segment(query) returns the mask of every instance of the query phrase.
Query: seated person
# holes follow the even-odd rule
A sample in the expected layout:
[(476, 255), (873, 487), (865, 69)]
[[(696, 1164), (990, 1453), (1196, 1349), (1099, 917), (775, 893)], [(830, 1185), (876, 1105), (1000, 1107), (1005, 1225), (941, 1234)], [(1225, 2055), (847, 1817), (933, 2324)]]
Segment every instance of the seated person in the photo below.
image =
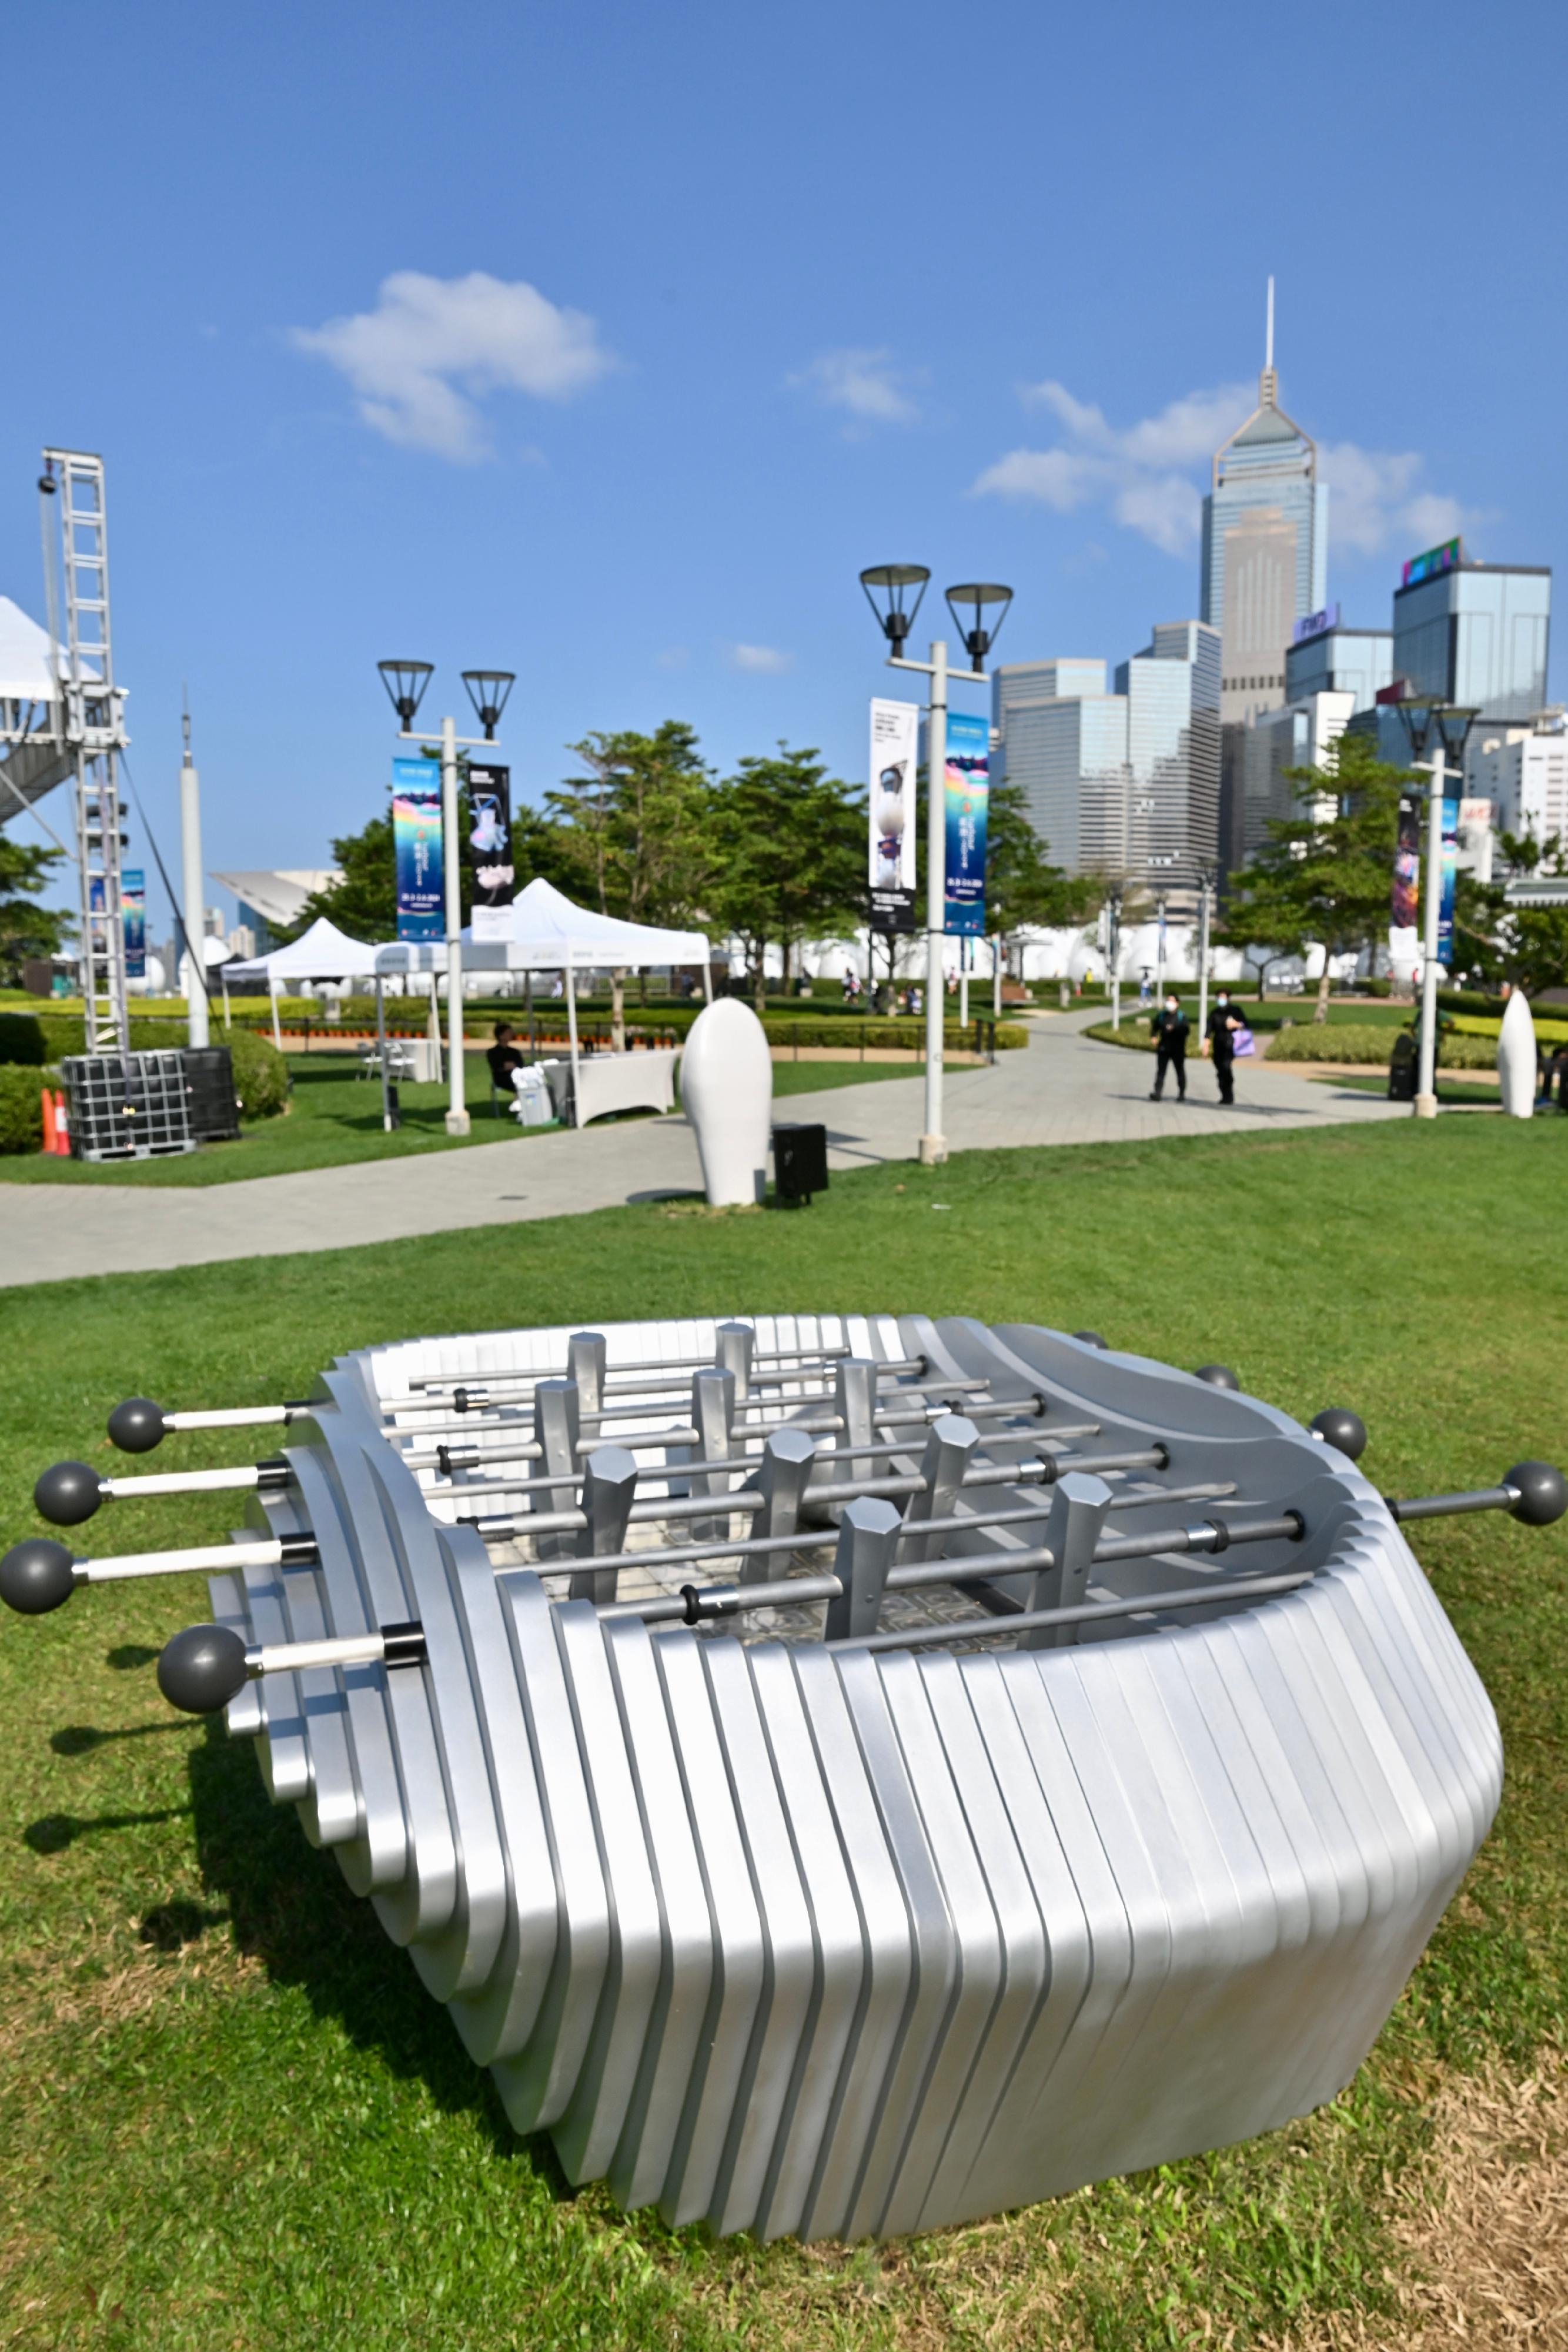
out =
[(499, 1020), (495, 1024), (493, 1044), (486, 1051), (486, 1056), (494, 1084), (499, 1092), (508, 1095), (513, 1091), (513, 1074), (525, 1066), (524, 1057), (512, 1042), (516, 1034), (510, 1024)]

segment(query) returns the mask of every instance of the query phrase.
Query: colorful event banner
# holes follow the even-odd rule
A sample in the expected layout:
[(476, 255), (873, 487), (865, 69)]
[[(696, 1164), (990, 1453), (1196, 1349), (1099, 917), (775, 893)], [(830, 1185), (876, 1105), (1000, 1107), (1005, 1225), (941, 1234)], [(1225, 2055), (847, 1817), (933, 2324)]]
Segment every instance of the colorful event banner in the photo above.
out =
[(1420, 855), (1420, 802), (1409, 795), (1401, 795), (1398, 805), (1397, 826), (1390, 903), (1390, 924), (1395, 929), (1412, 929), (1416, 926), (1418, 908)]
[(1442, 840), (1437, 953), (1438, 962), (1451, 971), (1454, 961), (1454, 922), (1459, 805), (1458, 799), (1444, 798), (1442, 804)]
[(954, 934), (983, 934), (985, 928), (985, 888), (988, 789), (989, 725), (985, 716), (949, 712), (946, 721), (946, 931)]
[(121, 869), (120, 894), (126, 975), (129, 980), (146, 977), (145, 889), (144, 871), (140, 869)]
[(476, 941), (507, 937), (510, 929), (510, 912), (515, 892), (515, 872), (510, 842), (509, 768), (470, 761), (467, 769), (467, 822), (465, 836), (465, 855), (470, 871), (472, 935)]
[(915, 929), (919, 706), (873, 698), (870, 709), (870, 784), (868, 799), (868, 873), (871, 929), (883, 933), (910, 932)]
[(439, 769), (423, 759), (394, 759), (392, 803), (397, 900), (397, 936), (400, 941), (426, 941), (444, 937), (442, 813)]

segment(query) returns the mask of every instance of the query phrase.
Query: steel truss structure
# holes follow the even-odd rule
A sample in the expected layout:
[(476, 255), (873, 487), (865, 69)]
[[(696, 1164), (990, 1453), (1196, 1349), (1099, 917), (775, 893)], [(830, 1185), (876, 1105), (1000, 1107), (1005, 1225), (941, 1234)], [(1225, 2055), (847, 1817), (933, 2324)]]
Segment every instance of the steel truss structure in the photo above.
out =
[(1563, 1507), (1558, 1474), (1522, 1464), (1499, 1489), (1390, 1506), (1341, 1451), (1254, 1397), (1050, 1329), (911, 1316), (817, 1314), (517, 1331), (375, 1347), (339, 1359), (307, 1402), (206, 1413), (124, 1405), (110, 1432), (136, 1451), (183, 1427), (273, 1423), (286, 1450), (252, 1469), (111, 1478), (67, 1464), (39, 1481), (39, 1507), (66, 1522), (142, 1491), (249, 1486), (248, 1523), (226, 1548), (86, 1560), (36, 1544), (5, 1596), (36, 1610), (111, 1576), (208, 1570), (214, 1623), (175, 1638), (159, 1676), (179, 1705), (226, 1707), (230, 1732), (255, 1740), (265, 1780), (407, 1952), (523, 2133), (548, 2128), (571, 2180), (605, 2179), (622, 2204), (763, 2237), (884, 2237), (979, 2216), (1271, 2129), (1332, 2098), (1361, 2063), (1486, 1832), (1500, 1791), (1500, 1743), (1489, 1699), (1400, 1530), (1399, 1519), (1499, 1505), (1542, 1521)]

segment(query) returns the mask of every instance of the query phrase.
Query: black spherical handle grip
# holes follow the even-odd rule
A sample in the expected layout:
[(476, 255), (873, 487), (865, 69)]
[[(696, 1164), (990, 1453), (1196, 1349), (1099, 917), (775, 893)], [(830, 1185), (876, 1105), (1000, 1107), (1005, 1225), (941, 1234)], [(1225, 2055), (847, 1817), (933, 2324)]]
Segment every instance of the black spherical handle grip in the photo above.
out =
[(1529, 1460), (1517, 1464), (1505, 1474), (1504, 1486), (1516, 1491), (1518, 1499), (1511, 1505), (1511, 1515), (1527, 1525), (1542, 1526), (1556, 1522), (1568, 1509), (1568, 1482), (1562, 1470), (1542, 1461)]
[(235, 1696), (246, 1681), (246, 1646), (237, 1634), (228, 1628), (208, 1624), (191, 1627), (173, 1636), (162, 1652), (157, 1667), (157, 1681), (163, 1696), (175, 1709), (202, 1716), (218, 1711)]
[(1352, 1409), (1331, 1407), (1323, 1410), (1314, 1416), (1310, 1425), (1312, 1432), (1325, 1444), (1333, 1447), (1353, 1461), (1360, 1459), (1368, 1441), (1367, 1431), (1362, 1419)]
[(93, 1516), (104, 1498), (102, 1483), (97, 1472), (81, 1461), (68, 1460), (57, 1463), (40, 1475), (34, 1488), (34, 1506), (41, 1517), (60, 1527), (78, 1525)]
[(1195, 1368), (1194, 1377), (1221, 1390), (1239, 1392), (1242, 1384), (1232, 1369), (1221, 1363), (1209, 1363)]
[(1103, 1335), (1094, 1329), (1085, 1328), (1074, 1332), (1071, 1336), (1080, 1342), (1102, 1349), (1108, 1349), (1109, 1343)]
[(0, 1600), (16, 1612), (31, 1615), (47, 1613), (63, 1604), (70, 1596), (78, 1580), (74, 1556), (66, 1546), (51, 1538), (30, 1538), (11, 1548), (0, 1559)]
[(112, 1443), (122, 1451), (138, 1454), (153, 1450), (166, 1434), (163, 1409), (145, 1397), (130, 1397), (117, 1406), (109, 1417), (108, 1433)]

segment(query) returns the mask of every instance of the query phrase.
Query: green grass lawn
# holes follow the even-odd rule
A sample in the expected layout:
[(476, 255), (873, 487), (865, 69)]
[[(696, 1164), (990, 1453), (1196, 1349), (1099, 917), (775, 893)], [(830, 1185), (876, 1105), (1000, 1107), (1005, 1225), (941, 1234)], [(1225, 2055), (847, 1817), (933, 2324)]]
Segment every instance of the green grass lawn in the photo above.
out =
[[(37, 1154), (0, 1155), (0, 1181), (169, 1186), (199, 1186), (367, 1160), (391, 1160), (515, 1139), (525, 1131), (504, 1111), (492, 1112), (488, 1071), (482, 1055), (465, 1055), (466, 1100), (473, 1124), (469, 1138), (449, 1139), (443, 1126), (449, 1097), (446, 1086), (400, 1084), (402, 1126), (390, 1134), (382, 1128), (380, 1085), (357, 1074), (357, 1058), (316, 1052), (287, 1056), (294, 1088), (288, 1114), (245, 1125), (238, 1141), (204, 1146), (194, 1153), (140, 1161), (91, 1164)], [(774, 1097), (919, 1073), (919, 1066), (816, 1062), (804, 1058), (774, 1064)]]
[[(265, 1800), (251, 1750), (163, 1708), (151, 1670), (161, 1640), (205, 1612), (201, 1581), (105, 1587), (48, 1619), (0, 1624), (0, 2344), (132, 2352), (361, 2352), (601, 2347), (924, 2352), (1276, 2343), (1333, 2311), (1362, 2315), (1369, 2346), (1394, 2344), (1389, 2201), (1428, 2148), (1433, 2092), (1493, 2063), (1521, 2075), (1568, 2023), (1568, 1525), (1531, 1532), (1494, 1515), (1421, 1525), (1415, 1543), (1493, 1695), (1508, 1749), (1500, 1819), (1368, 2064), (1331, 2109), (1253, 2144), (1097, 2187), (1008, 2219), (880, 2249), (713, 2242), (566, 2188), (545, 2140), (518, 2142), (439, 2009), (327, 1858)], [(656, 1204), (493, 1231), (0, 1294), (11, 1391), (0, 1434), (1, 1542), (35, 1528), (26, 1498), (37, 1469), (64, 1454), (107, 1461), (102, 1416), (127, 1391), (208, 1405), (294, 1394), (339, 1350), (413, 1332), (750, 1308), (906, 1307), (1099, 1328), (1116, 1343), (1186, 1364), (1228, 1360), (1250, 1389), (1304, 1417), (1330, 1401), (1356, 1406), (1373, 1432), (1364, 1468), (1388, 1492), (1487, 1484), (1521, 1454), (1563, 1455), (1568, 1418), (1568, 1263), (1559, 1246), (1568, 1125), (1467, 1118), (1298, 1135), (964, 1155), (938, 1171), (894, 1164), (840, 1176), (807, 1215)], [(222, 1537), (234, 1514), (214, 1496), (151, 1504), (98, 1522), (106, 1549)], [(237, 1437), (183, 1437), (158, 1463), (245, 1459)]]

